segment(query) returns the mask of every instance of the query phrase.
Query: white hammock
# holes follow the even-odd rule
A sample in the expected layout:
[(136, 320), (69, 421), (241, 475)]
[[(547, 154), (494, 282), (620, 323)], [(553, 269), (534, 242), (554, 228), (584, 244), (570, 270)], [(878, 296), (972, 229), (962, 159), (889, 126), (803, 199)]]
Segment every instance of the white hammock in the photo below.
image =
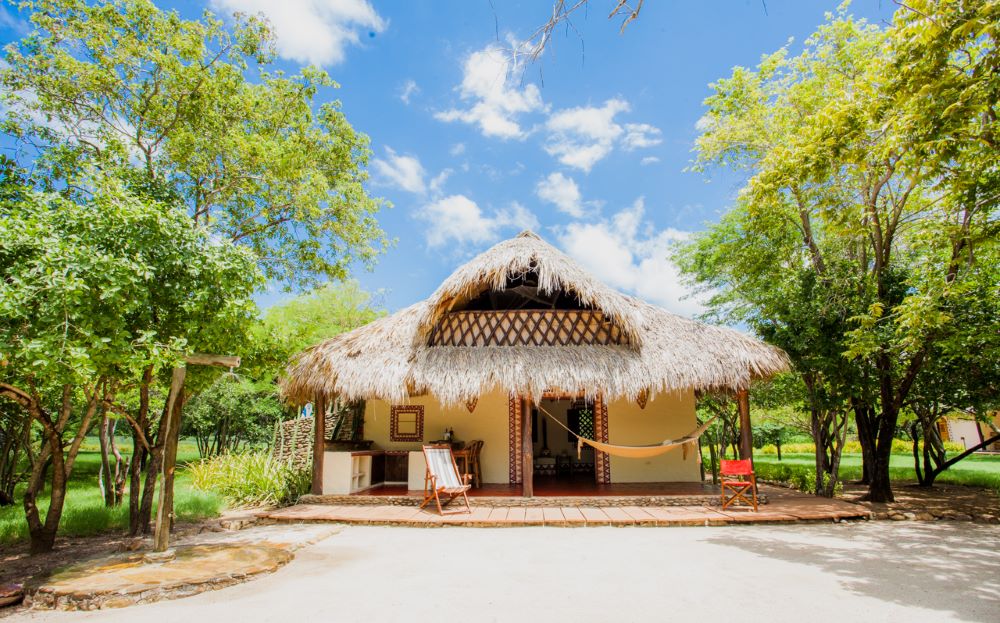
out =
[(714, 416), (685, 436), (670, 440), (665, 440), (658, 444), (638, 446), (627, 446), (604, 443), (585, 438), (575, 433), (550, 413), (539, 405), (539, 410), (572, 435), (577, 438), (578, 459), (584, 443), (609, 455), (627, 458), (647, 458), (664, 454), (678, 447), (683, 447), (684, 456), (686, 460), (689, 445), (697, 443), (700, 437), (704, 433), (714, 420)]

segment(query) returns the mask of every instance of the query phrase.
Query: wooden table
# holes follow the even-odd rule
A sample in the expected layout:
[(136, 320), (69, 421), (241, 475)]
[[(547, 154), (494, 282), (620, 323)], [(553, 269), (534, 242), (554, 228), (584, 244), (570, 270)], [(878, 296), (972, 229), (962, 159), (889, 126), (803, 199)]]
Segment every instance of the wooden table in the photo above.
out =
[(467, 449), (462, 449), (458, 450), (453, 450), (453, 454), (463, 476), (467, 475), (471, 475), (471, 467), (472, 457), (470, 451)]

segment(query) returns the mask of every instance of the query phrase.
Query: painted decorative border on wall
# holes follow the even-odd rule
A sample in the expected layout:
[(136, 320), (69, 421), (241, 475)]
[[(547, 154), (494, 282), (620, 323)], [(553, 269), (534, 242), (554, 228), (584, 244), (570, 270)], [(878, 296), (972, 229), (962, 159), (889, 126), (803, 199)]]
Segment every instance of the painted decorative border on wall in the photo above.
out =
[[(509, 459), (509, 484), (521, 484), (523, 480), (523, 461), (521, 433), (521, 402), (519, 398), (511, 395), (508, 399)], [(594, 403), (594, 424), (596, 441), (608, 444), (608, 414), (607, 405), (602, 396), (598, 396)], [(611, 484), (610, 458), (606, 453), (595, 451), (595, 479), (598, 484)]]
[(521, 400), (516, 396), (509, 396), (508, 403), (509, 427), (509, 484), (518, 484), (522, 483), (521, 421), (520, 413), (521, 407)]
[[(421, 405), (395, 405), (391, 407), (390, 424), (390, 441), (397, 442), (410, 442), (414, 441), (418, 442), (423, 441), (424, 407)], [(412, 413), (416, 415), (416, 434), (402, 433), (397, 433), (399, 413)]]
[[(603, 443), (608, 443), (608, 415), (607, 404), (600, 394), (595, 401), (595, 431), (596, 441)], [(598, 484), (611, 484), (610, 465), (610, 458), (606, 453), (595, 450), (596, 479)]]

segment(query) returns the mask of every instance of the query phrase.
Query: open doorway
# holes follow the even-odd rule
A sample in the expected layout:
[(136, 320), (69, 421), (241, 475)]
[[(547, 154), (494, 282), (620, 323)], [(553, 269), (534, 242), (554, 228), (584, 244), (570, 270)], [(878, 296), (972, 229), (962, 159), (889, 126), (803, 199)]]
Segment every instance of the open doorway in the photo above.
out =
[(533, 480), (535, 495), (550, 495), (574, 489), (591, 489), (597, 483), (594, 448), (584, 445), (578, 457), (577, 450), (577, 440), (567, 429), (589, 439), (594, 439), (595, 411), (593, 403), (580, 399), (556, 398), (544, 398), (540, 404), (541, 409), (534, 407), (532, 413)]

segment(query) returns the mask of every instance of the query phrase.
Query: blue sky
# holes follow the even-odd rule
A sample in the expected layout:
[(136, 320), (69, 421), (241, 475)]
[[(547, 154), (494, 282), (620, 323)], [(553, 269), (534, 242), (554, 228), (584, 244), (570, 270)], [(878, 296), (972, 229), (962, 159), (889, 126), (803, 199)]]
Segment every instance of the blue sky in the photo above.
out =
[[(613, 286), (687, 316), (699, 312), (698, 300), (689, 298), (666, 254), (669, 245), (717, 219), (730, 205), (741, 179), (722, 170), (707, 176), (686, 171), (709, 83), (728, 74), (734, 65), (749, 66), (794, 38), (793, 51), (837, 5), (833, 2), (798, 0), (714, 0), (699, 2), (646, 1), (639, 18), (619, 34), (619, 21), (606, 19), (612, 0), (592, 0), (589, 12), (576, 14), (571, 32), (561, 28), (541, 58), (533, 63), (513, 64), (509, 53), (543, 23), (551, 9), (551, 1), (465, 0), (444, 1), (288, 0), (159, 1), (191, 18), (207, 8), (226, 16), (237, 10), (265, 13), (277, 30), (280, 67), (294, 73), (305, 62), (324, 66), (342, 87), (321, 93), (321, 99), (340, 99), (349, 121), (372, 139), (371, 194), (387, 198), (395, 206), (378, 216), (383, 229), (397, 242), (369, 273), (359, 266), (354, 275), (366, 289), (382, 291), (385, 305), (393, 311), (427, 296), (462, 262), (500, 240), (530, 227)], [(895, 6), (887, 0), (855, 0), (851, 12), (877, 22), (888, 22)], [(0, 12), (0, 42), (19, 37), (24, 25), (9, 7)], [(288, 296), (275, 291), (259, 298), (265, 306)]]

